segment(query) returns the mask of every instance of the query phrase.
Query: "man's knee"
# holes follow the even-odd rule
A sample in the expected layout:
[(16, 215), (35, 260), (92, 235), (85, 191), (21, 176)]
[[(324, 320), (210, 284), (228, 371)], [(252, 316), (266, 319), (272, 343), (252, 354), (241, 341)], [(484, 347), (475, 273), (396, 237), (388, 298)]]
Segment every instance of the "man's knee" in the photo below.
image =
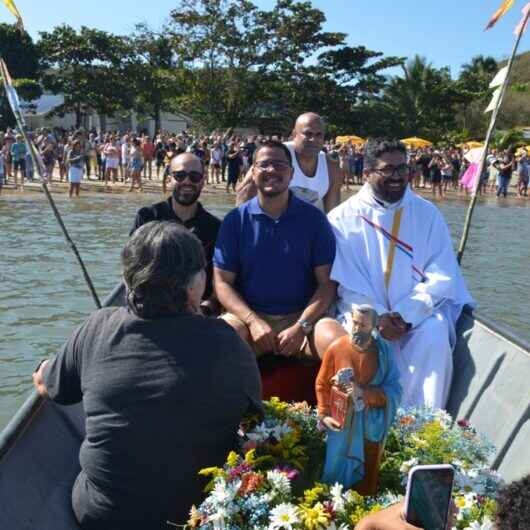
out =
[(316, 323), (314, 331), (314, 339), (315, 345), (318, 355), (322, 358), (324, 353), (331, 344), (338, 338), (347, 334), (347, 332), (338, 321), (331, 318), (323, 318)]

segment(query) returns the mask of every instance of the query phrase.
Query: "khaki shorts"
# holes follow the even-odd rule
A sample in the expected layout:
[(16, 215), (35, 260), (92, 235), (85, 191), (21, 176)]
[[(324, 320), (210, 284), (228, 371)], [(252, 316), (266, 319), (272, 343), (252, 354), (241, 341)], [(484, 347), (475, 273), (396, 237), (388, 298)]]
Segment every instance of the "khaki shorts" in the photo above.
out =
[[(271, 315), (258, 312), (254, 312), (258, 317), (268, 323), (276, 335), (293, 325), (300, 319), (302, 312), (293, 313), (285, 315)], [(312, 351), (309, 337), (312, 337), (312, 332), (310, 335), (305, 337), (299, 353), (296, 357), (313, 358), (318, 359), (318, 355)], [(224, 319), (227, 323), (231, 324), (233, 328), (244, 327), (248, 330), (248, 326), (240, 319), (236, 315), (229, 313), (224, 313), (220, 318)], [(250, 344), (258, 358), (268, 352), (263, 351), (256, 345), (250, 342)]]

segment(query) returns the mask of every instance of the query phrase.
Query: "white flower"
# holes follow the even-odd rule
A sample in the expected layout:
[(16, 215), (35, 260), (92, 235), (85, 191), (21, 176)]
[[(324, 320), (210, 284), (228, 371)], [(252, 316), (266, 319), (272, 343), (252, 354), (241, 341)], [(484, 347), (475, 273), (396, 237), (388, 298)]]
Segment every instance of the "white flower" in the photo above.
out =
[(270, 523), (268, 529), (271, 530), (277, 530), (281, 529), (288, 530), (292, 530), (294, 524), (298, 523), (299, 521), (297, 510), (295, 506), (289, 503), (282, 503), (272, 509), (269, 516)]
[(340, 483), (335, 483), (330, 489), (330, 493), (333, 507), (334, 511), (339, 512), (343, 512), (345, 509), (345, 501), (342, 495), (343, 493), (343, 487)]
[(471, 522), (471, 523), (466, 530), (494, 530), (494, 526), (492, 521), (489, 518), (485, 517), (482, 523), (482, 525), (480, 522), (476, 521)]
[(278, 424), (272, 431), (272, 436), (278, 441), (286, 434), (292, 432), (292, 428), (285, 424)]
[(434, 412), (434, 417), (440, 422), (441, 426), (447, 429), (451, 427), (453, 420), (450, 414), (446, 411), (442, 409), (436, 409)]
[(267, 479), (271, 484), (273, 490), (278, 494), (284, 496), (290, 495), (291, 491), (291, 485), (289, 480), (285, 474), (279, 471), (273, 470), (267, 472)]
[(330, 488), (330, 494), (333, 498), (337, 498), (342, 496), (343, 490), (343, 485), (337, 482)]
[(209, 516), (208, 520), (213, 523), (213, 530), (225, 530), (225, 519), (227, 516), (227, 511), (222, 508), (220, 508), (217, 512)]
[(223, 479), (216, 481), (214, 488), (211, 493), (213, 500), (219, 505), (225, 505), (230, 503), (235, 497), (241, 485), (241, 481), (237, 481), (232, 484), (228, 485)]
[(465, 509), (469, 509), (473, 507), (476, 503), (477, 495), (475, 492), (464, 493), (464, 498), (465, 502), (464, 507)]
[(256, 426), (253, 430), (253, 432), (247, 434), (247, 437), (251, 440), (258, 442), (258, 443), (267, 440), (270, 436), (272, 430), (268, 428), (264, 422)]

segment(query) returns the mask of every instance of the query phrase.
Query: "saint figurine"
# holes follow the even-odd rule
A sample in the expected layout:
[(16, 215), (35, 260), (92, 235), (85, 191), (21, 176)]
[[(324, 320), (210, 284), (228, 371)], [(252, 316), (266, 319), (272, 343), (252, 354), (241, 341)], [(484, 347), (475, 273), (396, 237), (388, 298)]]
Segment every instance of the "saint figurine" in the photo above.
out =
[[(401, 399), (402, 391), (392, 349), (386, 341), (375, 334), (377, 323), (377, 312), (369, 305), (353, 305), (352, 310), (352, 330), (350, 335), (345, 335), (335, 340), (325, 352), (315, 384), (319, 418), (328, 431), (325, 462), (322, 481), (329, 484), (337, 482), (347, 488), (354, 487), (361, 495), (375, 495), (377, 491), (378, 473), (386, 438), (390, 427), (393, 422)], [(335, 406), (342, 396), (347, 396), (348, 405), (344, 417), (340, 417), (340, 407)]]

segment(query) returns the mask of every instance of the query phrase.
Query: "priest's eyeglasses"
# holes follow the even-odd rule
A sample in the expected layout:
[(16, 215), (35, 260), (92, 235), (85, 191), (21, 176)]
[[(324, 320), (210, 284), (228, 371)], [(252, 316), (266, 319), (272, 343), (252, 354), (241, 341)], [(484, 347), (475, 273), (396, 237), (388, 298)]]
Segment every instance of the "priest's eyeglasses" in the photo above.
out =
[(373, 168), (373, 171), (379, 174), (384, 177), (388, 178), (396, 174), (401, 177), (409, 176), (410, 170), (409, 165), (404, 163), (397, 166), (388, 165), (381, 168)]

